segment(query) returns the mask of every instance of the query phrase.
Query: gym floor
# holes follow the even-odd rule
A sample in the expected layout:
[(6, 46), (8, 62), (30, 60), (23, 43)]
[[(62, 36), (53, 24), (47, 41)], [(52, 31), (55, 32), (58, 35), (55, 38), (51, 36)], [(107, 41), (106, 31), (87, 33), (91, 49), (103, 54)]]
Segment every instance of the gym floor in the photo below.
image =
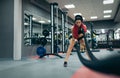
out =
[[(40, 59), (37, 58), (37, 56), (28, 58), (24, 58), (20, 61), (15, 61), (8, 59), (0, 59), (0, 78), (71, 78), (82, 65), (77, 56), (77, 53), (75, 52), (73, 52), (69, 59), (68, 66), (67, 68), (63, 67), (63, 65), (64, 59), (58, 58), (60, 57), (52, 56), (49, 57), (45, 56), (44, 58)], [(107, 56), (109, 56), (119, 54), (120, 49), (116, 49), (113, 51), (109, 51), (105, 49), (101, 49), (100, 52), (93, 52), (97, 58), (101, 59)], [(65, 56), (65, 54), (59, 54), (62, 55), (64, 58)], [(82, 55), (86, 57), (85, 53), (81, 53), (84, 54)]]

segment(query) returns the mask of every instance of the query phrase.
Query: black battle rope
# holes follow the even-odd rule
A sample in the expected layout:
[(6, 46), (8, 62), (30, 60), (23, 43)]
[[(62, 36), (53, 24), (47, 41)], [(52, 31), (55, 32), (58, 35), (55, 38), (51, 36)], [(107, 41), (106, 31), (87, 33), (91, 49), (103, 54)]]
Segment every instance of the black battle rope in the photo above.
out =
[[(98, 59), (94, 56), (89, 47), (85, 34), (83, 29), (80, 30), (82, 31), (85, 42), (86, 49), (89, 57), (92, 61), (94, 61)], [(79, 42), (81, 41), (77, 41)], [(79, 43), (79, 44), (80, 44), (81, 43)]]
[(118, 75), (120, 76), (120, 55), (118, 55), (110, 57), (106, 57), (105, 59), (99, 60), (94, 56), (90, 50), (90, 49), (87, 42), (85, 35), (85, 34), (83, 31), (86, 46), (88, 53), (89, 57), (90, 55), (91, 60), (85, 59), (81, 54), (80, 50), (80, 46), (78, 43), (76, 47), (78, 56), (80, 61), (87, 67), (95, 71), (107, 74), (111, 74)]

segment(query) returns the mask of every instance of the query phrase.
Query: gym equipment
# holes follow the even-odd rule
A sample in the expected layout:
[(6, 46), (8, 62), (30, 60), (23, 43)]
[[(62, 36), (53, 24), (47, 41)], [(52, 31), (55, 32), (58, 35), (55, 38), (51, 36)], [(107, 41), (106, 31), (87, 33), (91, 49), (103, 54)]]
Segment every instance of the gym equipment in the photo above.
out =
[[(28, 37), (30, 38), (24, 38), (25, 42), (28, 40), (31, 40), (31, 43), (34, 44), (40, 44), (40, 38), (36, 38), (32, 37), (33, 38)], [(30, 45), (30, 42), (27, 43)]]
[(67, 51), (69, 44), (69, 43), (68, 30), (68, 15), (67, 17), (68, 11), (66, 10), (64, 11), (65, 15), (65, 18), (67, 19), (64, 20), (65, 24), (65, 43), (64, 50), (65, 48), (64, 52), (68, 52)]
[[(97, 60), (97, 58), (90, 52), (93, 52), (93, 50), (90, 50), (90, 48), (88, 44), (84, 30), (82, 28), (83, 35), (85, 36), (83, 36), (85, 41), (86, 49), (89, 54), (90, 59), (93, 61)], [(78, 44), (77, 43), (76, 48), (78, 45)], [(79, 42), (79, 41), (78, 40), (78, 42)], [(79, 45), (80, 46), (80, 43)], [(79, 48), (80, 48), (80, 47), (79, 47)]]
[[(30, 20), (29, 19), (30, 23), (30, 27), (29, 29), (30, 33), (29, 31), (29, 37), (31, 38), (33, 33), (33, 29), (32, 22), (33, 15), (31, 15), (29, 16)], [(32, 40), (30, 39), (30, 45), (32, 45)]]
[(120, 69), (119, 71), (120, 67), (120, 55), (113, 56), (111, 57), (112, 56), (102, 59), (103, 60), (98, 60), (93, 54), (90, 50), (90, 49), (87, 42), (85, 35), (85, 33), (83, 33), (84, 35), (85, 43), (87, 47), (86, 46), (88, 54), (91, 59), (92, 60), (85, 59), (80, 52), (80, 49), (79, 42), (76, 47), (78, 56), (80, 61), (87, 67), (95, 71), (103, 73), (110, 74), (119, 75), (120, 77)]
[(32, 41), (33, 29), (33, 25), (32, 27), (33, 22), (32, 21), (33, 15), (29, 15), (25, 13), (25, 15), (28, 19), (29, 31), (28, 30), (29, 36), (29, 45), (32, 45)]
[[(58, 4), (57, 3), (51, 3), (50, 5), (51, 5), (51, 52), (50, 53), (47, 53), (44, 55), (45, 56), (47, 55), (48, 56), (48, 55), (54, 55), (60, 57), (60, 58), (64, 58), (57, 53), (57, 51), (55, 50), (55, 47), (56, 45), (55, 45), (55, 41), (54, 40), (55, 40), (54, 34), (55, 34), (55, 18), (54, 15), (58, 16)], [(55, 14), (55, 13), (57, 13)], [(59, 23), (57, 22), (57, 23)], [(58, 18), (58, 17), (57, 17)], [(58, 20), (58, 19), (57, 19)], [(58, 41), (57, 41), (58, 42)], [(56, 52), (55, 51), (56, 51)]]
[(41, 58), (45, 56), (46, 54), (46, 49), (44, 47), (47, 43), (46, 35), (47, 36), (49, 36), (49, 31), (48, 30), (44, 30), (42, 34), (46, 37), (42, 37), (38, 39), (38, 43), (42, 45), (41, 46), (37, 48), (37, 53), (40, 57)]
[(59, 46), (55, 45), (54, 44), (55, 49), (54, 47), (54, 53), (56, 53), (60, 52), (60, 50)]
[[(61, 58), (64, 58), (58, 54), (54, 52), (55, 47), (53, 46), (55, 45), (54, 41), (55, 37), (54, 39), (54, 34), (55, 30), (54, 32), (55, 28), (55, 25), (54, 27), (55, 23), (55, 19), (54, 15), (56, 15), (57, 17), (56, 21), (57, 20), (58, 21), (58, 4), (56, 3), (51, 3), (51, 53), (50, 54), (57, 56)], [(57, 23), (57, 28), (58, 26), (58, 22)], [(55, 11), (56, 13), (57, 14), (54, 13)], [(58, 36), (57, 35), (57, 37), (58, 37)]]
[(64, 23), (65, 18), (65, 14), (66, 13), (62, 12), (62, 52), (65, 52), (65, 28), (64, 30), (65, 26), (65, 21)]
[(65, 52), (67, 52), (69, 44), (70, 44), (69, 41), (69, 39), (66, 39), (65, 42)]
[(39, 39), (40, 44), (43, 46), (45, 46), (47, 43), (47, 39), (44, 37), (43, 37)]
[(94, 23), (90, 22), (91, 26), (91, 36), (92, 46), (92, 50), (90, 51), (95, 52), (99, 52), (101, 50), (96, 50), (95, 47), (96, 45), (93, 34), (94, 34), (93, 28), (93, 24)]
[(93, 33), (93, 39), (92, 40), (93, 44), (92, 45), (94, 49), (97, 48), (97, 44), (96, 37), (95, 33)]
[(114, 50), (112, 45), (113, 45), (112, 39), (113, 41), (114, 39), (114, 31), (115, 30), (111, 29), (109, 31), (108, 29), (107, 37), (107, 41), (108, 49), (106, 50), (113, 51)]
[(43, 30), (42, 34), (46, 37), (47, 36), (49, 36), (49, 31), (47, 30)]
[(32, 38), (31, 41), (32, 39), (32, 44), (39, 44), (39, 38)]
[(62, 51), (63, 53), (66, 52), (67, 48), (68, 48), (68, 44), (67, 44), (69, 40), (68, 39), (68, 17), (67, 16), (68, 10), (62, 9)]
[(43, 47), (41, 46), (37, 48), (37, 53), (40, 57), (41, 59), (46, 53), (46, 49)]
[(55, 40), (54, 41), (55, 46), (56, 45), (60, 45), (61, 44), (61, 40), (59, 39)]
[(46, 54), (46, 49), (44, 47), (47, 43), (46, 35), (47, 36), (49, 36), (48, 32), (49, 34), (49, 32), (45, 30), (44, 29), (43, 33), (45, 37), (42, 37), (38, 39), (38, 42), (41, 46), (37, 48), (37, 53), (40, 57), (41, 58), (45, 56)]

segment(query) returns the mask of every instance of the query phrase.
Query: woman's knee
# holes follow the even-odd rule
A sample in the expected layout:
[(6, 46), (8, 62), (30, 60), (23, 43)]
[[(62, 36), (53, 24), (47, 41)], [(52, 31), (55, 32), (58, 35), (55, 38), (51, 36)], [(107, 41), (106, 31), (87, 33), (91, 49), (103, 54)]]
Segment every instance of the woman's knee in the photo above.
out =
[(75, 43), (75, 39), (71, 38), (70, 40), (70, 44), (74, 44)]
[(82, 45), (84, 43), (84, 39), (81, 39), (80, 42)]

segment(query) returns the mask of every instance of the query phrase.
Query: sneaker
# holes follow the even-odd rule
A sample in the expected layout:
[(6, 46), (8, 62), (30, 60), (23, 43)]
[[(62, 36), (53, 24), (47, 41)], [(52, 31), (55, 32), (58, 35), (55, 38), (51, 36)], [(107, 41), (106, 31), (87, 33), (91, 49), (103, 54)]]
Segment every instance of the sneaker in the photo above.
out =
[(84, 53), (86, 51), (84, 50), (80, 50), (81, 53)]
[(67, 62), (64, 62), (64, 67), (67, 67)]
[(86, 48), (85, 50), (84, 48), (84, 52), (87, 52)]

